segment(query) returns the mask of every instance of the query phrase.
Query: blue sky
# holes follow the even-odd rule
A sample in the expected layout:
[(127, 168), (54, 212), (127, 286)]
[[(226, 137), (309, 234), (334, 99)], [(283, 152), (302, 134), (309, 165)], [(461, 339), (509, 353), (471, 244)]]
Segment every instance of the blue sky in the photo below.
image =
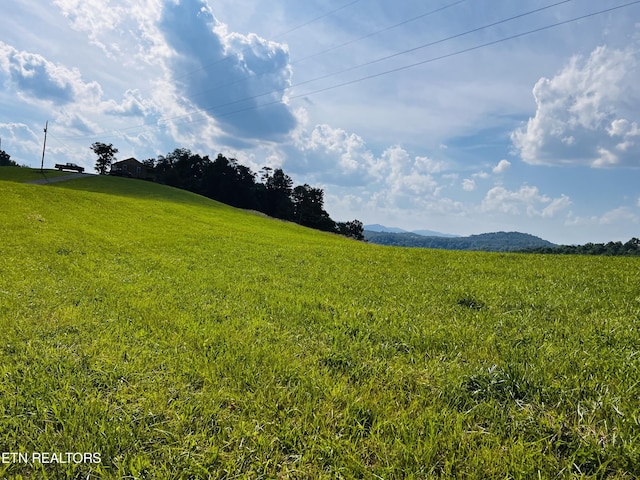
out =
[(435, 0), (431, 1), (349, 0), (252, 0), (4, 0), (0, 26), (0, 135), (3, 149), (21, 164), (40, 166), (44, 122), (49, 121), (45, 165), (71, 161), (92, 169), (95, 159), (89, 145), (97, 141), (115, 144), (119, 157), (153, 158), (182, 147), (213, 158), (219, 153), (234, 157), (257, 172), (262, 166), (281, 167), (297, 182), (324, 188), (326, 209), (335, 220), (359, 220), (410, 229), (427, 229), (462, 235), (502, 230), (528, 232), (557, 243), (624, 241), (640, 235), (640, 2), (585, 18), (591, 14), (627, 4), (631, 0)]

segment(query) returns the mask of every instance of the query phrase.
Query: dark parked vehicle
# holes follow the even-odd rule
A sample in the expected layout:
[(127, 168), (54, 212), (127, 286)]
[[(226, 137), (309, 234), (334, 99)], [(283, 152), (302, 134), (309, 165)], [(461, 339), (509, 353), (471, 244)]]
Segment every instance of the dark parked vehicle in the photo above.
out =
[(60, 171), (67, 170), (71, 170), (76, 171), (80, 173), (84, 173), (84, 167), (78, 166), (77, 164), (73, 163), (68, 163), (64, 164), (56, 164), (54, 167)]

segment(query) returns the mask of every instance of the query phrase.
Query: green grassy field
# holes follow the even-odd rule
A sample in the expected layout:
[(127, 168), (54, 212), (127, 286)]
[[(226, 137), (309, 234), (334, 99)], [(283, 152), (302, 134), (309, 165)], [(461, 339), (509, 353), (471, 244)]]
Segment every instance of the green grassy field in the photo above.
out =
[(260, 478), (456, 478), (499, 479), (601, 478), (630, 479), (640, 477), (640, 258), (518, 255), (406, 249), (370, 245), (234, 209), (186, 192), (132, 179), (94, 177), (42, 186), (0, 180), (0, 449), (4, 452), (96, 452), (101, 462), (53, 463), (10, 461), (0, 462), (0, 478), (139, 479)]

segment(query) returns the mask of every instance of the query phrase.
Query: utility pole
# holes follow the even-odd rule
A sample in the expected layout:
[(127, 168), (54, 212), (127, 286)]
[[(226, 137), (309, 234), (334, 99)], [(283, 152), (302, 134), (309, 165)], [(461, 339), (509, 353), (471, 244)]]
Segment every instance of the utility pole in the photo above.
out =
[(44, 156), (45, 156), (46, 142), (48, 125), (48, 121), (47, 120), (44, 130), (44, 137), (43, 150), (41, 164), (41, 172), (43, 172)]

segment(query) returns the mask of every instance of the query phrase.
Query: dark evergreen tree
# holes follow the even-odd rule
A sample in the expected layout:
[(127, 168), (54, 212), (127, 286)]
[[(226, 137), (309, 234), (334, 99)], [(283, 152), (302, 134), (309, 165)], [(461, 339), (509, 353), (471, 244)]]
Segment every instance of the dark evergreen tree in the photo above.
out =
[(266, 199), (264, 212), (269, 215), (278, 218), (289, 220), (294, 220), (294, 209), (291, 196), (293, 191), (293, 180), (279, 168), (274, 170), (272, 175), (268, 175), (265, 182), (266, 192)]
[(181, 188), (177, 171), (174, 167), (174, 157), (169, 153), (166, 157), (161, 155), (157, 159), (155, 169), (156, 177), (156, 181), (163, 184)]
[(259, 204), (257, 198), (257, 187), (255, 179), (256, 177), (255, 173), (250, 170), (252, 169), (240, 164), (236, 164), (235, 173), (235, 182), (237, 187), (236, 192), (236, 205), (241, 208), (250, 209), (259, 209)]
[(232, 204), (234, 197), (233, 191), (234, 187), (235, 169), (233, 162), (220, 153), (215, 160), (208, 166), (204, 173), (204, 194), (209, 197), (224, 203)]

